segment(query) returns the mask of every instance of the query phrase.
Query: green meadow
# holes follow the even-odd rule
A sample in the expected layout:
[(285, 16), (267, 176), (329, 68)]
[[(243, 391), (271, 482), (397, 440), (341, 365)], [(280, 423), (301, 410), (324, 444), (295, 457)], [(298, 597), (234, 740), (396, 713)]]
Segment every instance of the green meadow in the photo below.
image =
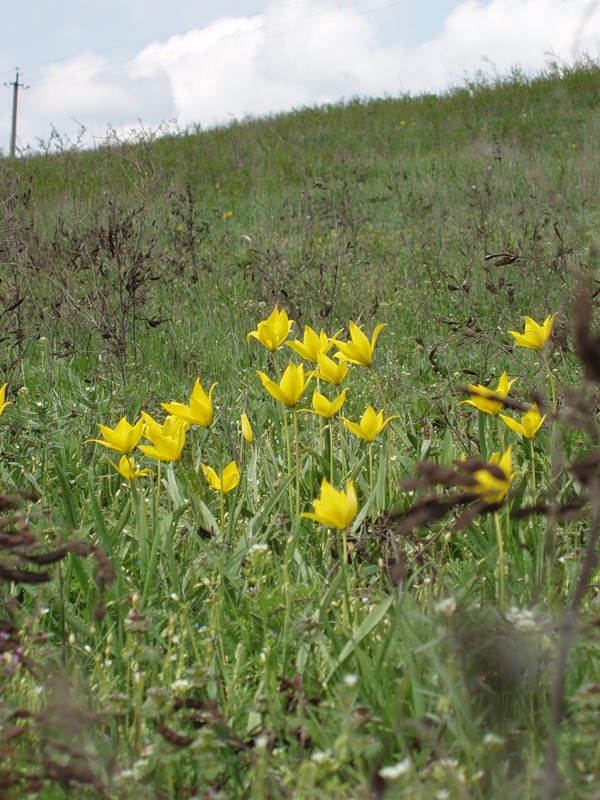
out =
[(598, 268), (600, 261), (600, 65), (586, 58), (570, 66), (553, 64), (537, 77), (478, 75), (443, 95), (349, 101), (206, 130), (144, 132), (84, 151), (55, 132), (37, 154), (0, 162), (0, 610), (0, 798), (396, 800), (599, 797), (600, 577), (597, 561), (600, 510)]

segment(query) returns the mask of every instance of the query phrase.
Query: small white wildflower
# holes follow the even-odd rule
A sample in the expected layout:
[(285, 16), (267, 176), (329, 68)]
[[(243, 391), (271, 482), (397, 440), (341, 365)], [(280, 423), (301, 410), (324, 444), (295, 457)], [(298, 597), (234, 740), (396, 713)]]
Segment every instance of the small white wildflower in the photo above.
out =
[(264, 736), (257, 736), (254, 743), (255, 745), (255, 749), (260, 750), (266, 750), (268, 745), (268, 737)]
[(315, 750), (311, 756), (311, 760), (317, 763), (325, 763), (331, 761), (332, 756), (329, 750), (325, 751)]
[(518, 629), (522, 631), (529, 632), (539, 630), (539, 625), (533, 613), (530, 609), (520, 609), (513, 607), (506, 614), (508, 620)]
[(492, 732), (485, 734), (483, 740), (484, 744), (491, 747), (501, 746), (504, 742), (504, 738), (497, 734)]
[(434, 611), (447, 619), (451, 619), (454, 614), (456, 610), (457, 605), (455, 597), (449, 597), (437, 602), (434, 606)]
[(395, 780), (408, 773), (412, 770), (412, 761), (409, 756), (403, 760), (393, 765), (380, 769), (378, 773), (382, 779), (391, 781)]
[(185, 679), (178, 679), (172, 682), (171, 687), (172, 691), (176, 692), (187, 689), (191, 687), (191, 682)]
[(450, 793), (449, 790), (445, 789), (440, 789), (436, 794), (436, 800), (446, 800), (450, 797)]
[(249, 554), (259, 552), (268, 552), (269, 550), (269, 546), (265, 543), (259, 543), (252, 545), (252, 546), (248, 552)]
[(353, 687), (357, 684), (358, 680), (358, 677), (354, 674), (349, 674), (345, 675), (343, 679), (344, 684), (348, 687)]

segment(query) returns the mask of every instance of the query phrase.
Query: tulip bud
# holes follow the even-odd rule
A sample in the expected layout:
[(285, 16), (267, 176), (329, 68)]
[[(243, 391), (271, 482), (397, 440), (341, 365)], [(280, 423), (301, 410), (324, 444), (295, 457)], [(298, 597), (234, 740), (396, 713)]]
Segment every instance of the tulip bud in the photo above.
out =
[(241, 415), (241, 428), (243, 437), (247, 444), (251, 445), (253, 441), (253, 431), (251, 425), (247, 416), (244, 412)]

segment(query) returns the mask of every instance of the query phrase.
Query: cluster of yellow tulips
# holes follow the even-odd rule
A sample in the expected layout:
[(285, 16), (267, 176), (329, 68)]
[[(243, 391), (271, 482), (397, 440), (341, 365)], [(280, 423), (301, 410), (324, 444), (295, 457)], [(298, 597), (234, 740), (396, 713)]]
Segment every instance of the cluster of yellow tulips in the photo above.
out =
[[(276, 306), (268, 318), (258, 323), (257, 329), (247, 334), (248, 341), (254, 339), (272, 353), (286, 345), (313, 368), (306, 372), (303, 363), (290, 362), (277, 380), (258, 370), (258, 376), (269, 395), (289, 409), (295, 410), (313, 378), (336, 387), (337, 396), (331, 400), (317, 388), (312, 392), (312, 408), (303, 410), (330, 420), (343, 408), (347, 390), (338, 388), (348, 374), (349, 364), (371, 368), (377, 339), (385, 324), (376, 325), (370, 339), (357, 324), (350, 321), (348, 339), (340, 339), (340, 332), (330, 337), (323, 331), (316, 333), (310, 326), (305, 326), (302, 340), (289, 339), (294, 322)], [(108, 459), (116, 471), (128, 482), (148, 474), (150, 470), (137, 464), (132, 454), (137, 447), (144, 456), (157, 461), (176, 462), (180, 458), (190, 425), (209, 429), (213, 419), (213, 382), (207, 394), (197, 379), (187, 405), (179, 402), (162, 403), (167, 415), (161, 423), (144, 411), (133, 425), (124, 417), (113, 428), (98, 424), (102, 438), (88, 439), (122, 455), (118, 463)], [(546, 419), (535, 402), (519, 421), (501, 412), (516, 379), (509, 380), (505, 371), (494, 388), (478, 384), (469, 384), (469, 399), (462, 401), (484, 413), (501, 419), (510, 430), (532, 441)], [(314, 511), (300, 515), (340, 530), (346, 530), (357, 512), (357, 498), (353, 480), (338, 492), (324, 477), (319, 497), (313, 501)], [(494, 453), (488, 463), (489, 468), (474, 472), (475, 486), (468, 487), (487, 503), (496, 504), (503, 501), (513, 478), (511, 446), (502, 453)], [(524, 332), (509, 331), (517, 346), (539, 351), (551, 382), (554, 409), (556, 405), (554, 379), (545, 354), (556, 314), (552, 314), (541, 324), (526, 316)], [(357, 422), (340, 415), (341, 420), (350, 433), (370, 444), (396, 416), (385, 417), (383, 408), (377, 411), (369, 404)], [(234, 460), (217, 473), (210, 465), (201, 464), (202, 473), (210, 486), (223, 495), (235, 488), (240, 480), (239, 468)], [(241, 428), (245, 441), (252, 444), (253, 432), (247, 415), (241, 414)], [(6, 400), (7, 384), (0, 387), (0, 416), (12, 402)], [(335, 347), (333, 358), (328, 354)]]
[[(348, 364), (371, 368), (376, 342), (385, 324), (376, 326), (370, 339), (352, 320), (349, 324), (349, 337), (347, 341), (341, 340), (338, 333), (330, 338), (323, 330), (318, 334), (310, 326), (305, 326), (302, 340), (287, 340), (294, 322), (288, 318), (287, 312), (276, 307), (268, 318), (258, 323), (257, 329), (247, 335), (248, 340), (253, 338), (273, 353), (285, 344), (315, 369), (306, 373), (303, 364), (289, 363), (278, 381), (272, 379), (262, 371), (257, 371), (263, 386), (272, 397), (291, 409), (296, 409), (312, 378), (316, 378), (318, 388), (321, 381), (336, 386), (337, 396), (331, 400), (317, 388), (313, 391), (311, 408), (304, 410), (318, 415), (329, 421), (341, 410), (346, 398), (347, 388), (340, 391), (339, 386), (348, 374)], [(315, 512), (300, 515), (344, 531), (355, 516), (357, 509), (357, 499), (353, 481), (347, 483), (345, 490), (337, 491), (325, 477), (322, 482), (320, 496), (313, 504)], [(377, 411), (369, 404), (358, 422), (341, 416), (342, 421), (349, 432), (370, 444), (385, 428), (395, 416), (385, 418), (383, 409)], [(335, 347), (336, 351), (332, 358), (328, 354)]]
[[(330, 421), (342, 408), (346, 398), (347, 389), (340, 390), (340, 384), (348, 376), (349, 364), (371, 367), (377, 339), (385, 324), (377, 325), (370, 338), (351, 320), (348, 340), (339, 339), (340, 332), (331, 337), (305, 326), (302, 340), (289, 339), (294, 323), (285, 311), (275, 307), (269, 317), (258, 324), (247, 336), (249, 343), (253, 338), (272, 353), (286, 345), (313, 368), (306, 371), (304, 363), (289, 362), (282, 374), (273, 379), (264, 372), (258, 370), (258, 376), (269, 395), (289, 409), (296, 410), (313, 377), (320, 388), (321, 381), (336, 387), (337, 396), (331, 400), (317, 388), (313, 391), (312, 408), (302, 409)], [(180, 458), (190, 425), (209, 428), (213, 418), (212, 396), (216, 383), (206, 393), (197, 379), (187, 405), (177, 402), (161, 403), (167, 414), (162, 424), (144, 411), (133, 425), (124, 417), (113, 428), (98, 424), (102, 437), (86, 440), (122, 454), (118, 464), (108, 458), (111, 465), (125, 480), (131, 481), (149, 473), (149, 468), (140, 468), (132, 454), (136, 448), (148, 458), (161, 462), (176, 462)], [(307, 516), (344, 530), (356, 512), (356, 494), (351, 480), (342, 492), (338, 492), (324, 478), (320, 498), (315, 503), (315, 513)], [(359, 420), (352, 420), (340, 415), (344, 425), (350, 433), (371, 444), (395, 416), (385, 417), (383, 409), (377, 411), (369, 404)], [(209, 465), (201, 464), (202, 473), (211, 487), (223, 495), (235, 488), (240, 480), (239, 466), (232, 460), (219, 474)], [(250, 445), (253, 440), (252, 426), (246, 414), (241, 414), (242, 435)], [(329, 353), (334, 347), (336, 351), (331, 358)]]
[[(469, 385), (470, 398), (464, 402), (487, 414), (498, 416), (511, 430), (531, 441), (543, 424), (546, 417), (541, 415), (538, 405), (534, 403), (519, 421), (500, 413), (516, 379), (509, 380), (505, 371), (500, 378), (495, 390), (482, 385)], [(512, 449), (510, 445), (502, 454), (493, 453), (484, 468), (475, 471), (472, 476), (475, 484), (468, 487), (470, 491), (480, 496), (486, 504), (495, 505), (503, 502), (515, 475), (512, 464)], [(345, 490), (338, 492), (324, 480), (322, 485), (320, 497), (314, 501), (315, 513), (302, 515), (319, 521), (326, 525), (340, 529), (346, 529), (357, 512), (357, 499), (353, 484), (349, 482)], [(509, 331), (515, 340), (515, 346), (524, 347), (541, 352), (551, 380), (553, 397), (555, 397), (553, 378), (545, 357), (545, 350), (551, 334), (556, 313), (547, 317), (541, 325), (529, 317), (525, 317), (524, 333)], [(359, 363), (369, 367), (371, 363), (375, 340), (382, 326), (376, 327), (372, 343), (352, 322), (350, 325), (351, 341), (346, 345), (334, 339), (328, 341), (336, 342), (343, 357), (352, 363)], [(383, 412), (376, 414), (369, 405), (358, 425), (344, 418), (347, 429), (369, 442), (393, 417), (383, 420)], [(313, 396), (313, 408), (317, 409)]]
[[(188, 406), (178, 402), (164, 403), (160, 405), (169, 413), (161, 424), (145, 411), (141, 412), (140, 419), (133, 425), (126, 418), (122, 418), (114, 428), (99, 424), (100, 432), (104, 438), (86, 440), (123, 454), (118, 464), (109, 459), (110, 463), (125, 479), (129, 481), (148, 473), (148, 469), (139, 469), (131, 455), (136, 446), (147, 457), (160, 462), (175, 462), (179, 460), (185, 443), (186, 433), (191, 424), (206, 428), (210, 426), (213, 416), (212, 394), (216, 384), (213, 384), (207, 394), (197, 379), (190, 397)], [(209, 482), (213, 481), (214, 471), (203, 464)], [(143, 437), (149, 444), (139, 444)]]
[[(504, 407), (510, 391), (516, 379), (509, 380), (506, 371), (500, 377), (495, 390), (480, 384), (469, 384), (470, 399), (463, 401), (484, 413), (501, 419), (508, 428), (531, 442), (533, 467), (533, 439), (542, 426), (547, 415), (542, 416), (538, 404), (534, 402), (519, 421), (501, 413)], [(476, 485), (473, 491), (480, 494), (483, 500), (491, 505), (502, 502), (516, 473), (512, 469), (512, 449), (509, 445), (502, 455), (494, 452), (489, 461), (490, 469), (477, 471), (474, 475)], [(541, 324), (536, 323), (531, 317), (525, 317), (524, 333), (513, 331), (508, 332), (515, 340), (515, 346), (523, 347), (540, 352), (551, 382), (554, 409), (556, 405), (554, 379), (545, 355), (545, 350), (551, 334), (556, 314), (552, 314)]]

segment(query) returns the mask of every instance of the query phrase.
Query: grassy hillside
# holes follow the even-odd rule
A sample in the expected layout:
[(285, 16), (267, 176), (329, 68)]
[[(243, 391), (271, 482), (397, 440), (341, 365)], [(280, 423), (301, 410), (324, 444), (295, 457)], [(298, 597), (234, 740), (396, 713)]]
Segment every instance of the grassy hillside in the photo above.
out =
[[(88, 306), (94, 303), (73, 275), (106, 271), (108, 286), (114, 286), (114, 271), (130, 315), (171, 320), (171, 288), (178, 286), (178, 308), (198, 304), (196, 281), (201, 281), (206, 306), (219, 304), (218, 317), (228, 329), (233, 317), (245, 330), (255, 317), (255, 302), (282, 303), (300, 323), (318, 316), (338, 324), (381, 308), (401, 339), (396, 355), (413, 349), (414, 337), (425, 332), (431, 345), (449, 332), (435, 320), (451, 307), (469, 305), (462, 292), (449, 297), (447, 288), (467, 281), (482, 311), (493, 307), (505, 315), (509, 288), (513, 299), (509, 318), (526, 311), (532, 299), (532, 282), (541, 282), (544, 309), (562, 303), (564, 283), (557, 271), (568, 253), (571, 266), (585, 261), (598, 223), (597, 183), (598, 75), (593, 64), (556, 76), (509, 80), (494, 86), (474, 83), (443, 98), (430, 97), (350, 103), (238, 124), (216, 131), (165, 138), (135, 146), (118, 141), (97, 151), (2, 162), (7, 261), (15, 271), (14, 279), (5, 278), (4, 294), (7, 298), (33, 275), (43, 297), (58, 303), (71, 329), (90, 328), (79, 307), (69, 309), (64, 290)], [(96, 299), (91, 328), (113, 327), (114, 315), (124, 316), (108, 297), (101, 310)], [(509, 250), (522, 257), (513, 267), (495, 268), (484, 256)], [(159, 341), (166, 330), (159, 324), (144, 335)], [(505, 281), (499, 295), (484, 285)], [(135, 291), (125, 284), (135, 270)], [(90, 349), (103, 350), (95, 336)], [(401, 309), (409, 297), (410, 315)]]
[[(0, 756), (0, 797), (222, 798), (371, 798), (598, 797), (597, 688), (599, 684), (596, 545), (600, 522), (597, 438), (598, 345), (594, 337), (598, 285), (600, 66), (586, 61), (536, 77), (478, 78), (442, 97), (363, 100), (171, 136), (118, 140), (87, 153), (59, 141), (59, 152), (0, 162), (0, 386), (0, 504), (5, 516), (0, 522), (0, 725), (7, 743)], [(333, 362), (311, 363), (311, 353), (283, 342), (308, 342), (305, 326)], [(350, 357), (347, 376), (332, 385), (326, 373)]]

